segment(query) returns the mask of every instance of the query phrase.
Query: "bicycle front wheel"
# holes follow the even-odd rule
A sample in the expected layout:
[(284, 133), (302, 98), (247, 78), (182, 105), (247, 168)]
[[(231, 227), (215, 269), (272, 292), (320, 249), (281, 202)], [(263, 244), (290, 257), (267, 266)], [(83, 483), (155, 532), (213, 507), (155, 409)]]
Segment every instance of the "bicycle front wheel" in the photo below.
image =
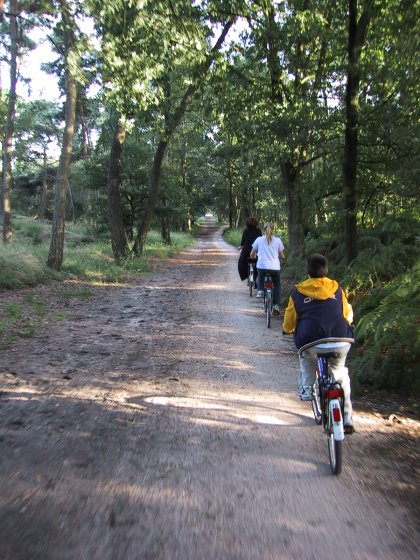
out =
[(312, 399), (312, 407), (315, 421), (318, 426), (322, 423), (322, 410), (318, 380), (316, 380), (313, 386)]

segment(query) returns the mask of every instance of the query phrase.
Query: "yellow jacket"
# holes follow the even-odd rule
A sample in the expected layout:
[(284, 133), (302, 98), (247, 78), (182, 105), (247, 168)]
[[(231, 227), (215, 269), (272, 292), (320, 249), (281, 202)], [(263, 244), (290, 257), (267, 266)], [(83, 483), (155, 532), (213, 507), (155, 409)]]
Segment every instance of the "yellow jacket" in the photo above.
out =
[[(298, 292), (314, 300), (326, 300), (333, 297), (339, 287), (338, 282), (327, 277), (321, 278), (310, 278), (296, 285), (295, 288)], [(285, 313), (283, 325), (283, 329), (288, 335), (294, 332), (299, 319), (292, 296), (291, 295)], [(343, 316), (350, 325), (353, 321), (353, 313), (352, 306), (348, 302), (344, 292), (342, 292), (342, 310)]]

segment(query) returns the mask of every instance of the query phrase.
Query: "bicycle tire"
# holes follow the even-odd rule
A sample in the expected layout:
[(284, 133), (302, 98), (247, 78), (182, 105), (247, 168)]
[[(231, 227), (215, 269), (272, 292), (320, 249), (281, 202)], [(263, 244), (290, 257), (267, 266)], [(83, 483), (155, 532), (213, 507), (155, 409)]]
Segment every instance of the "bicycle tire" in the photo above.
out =
[(312, 399), (312, 407), (315, 421), (318, 426), (322, 423), (322, 408), (318, 381), (316, 380), (313, 386)]
[(266, 306), (266, 318), (267, 328), (270, 328), (271, 324), (271, 294), (265, 299), (267, 299)]
[(334, 432), (329, 421), (328, 438), (328, 446), (329, 458), (331, 470), (334, 475), (339, 475), (342, 470), (342, 441), (337, 441), (334, 436)]
[(252, 298), (254, 279), (253, 275), (254, 275), (251, 265), (248, 265), (248, 277), (247, 282), (249, 289), (249, 294)]

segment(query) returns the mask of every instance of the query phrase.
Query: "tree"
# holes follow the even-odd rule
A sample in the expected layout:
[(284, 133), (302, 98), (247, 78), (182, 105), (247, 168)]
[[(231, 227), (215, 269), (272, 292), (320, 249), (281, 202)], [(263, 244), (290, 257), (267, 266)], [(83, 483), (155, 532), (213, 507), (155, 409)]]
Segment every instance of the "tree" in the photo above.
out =
[(11, 201), (12, 177), (12, 162), (13, 140), (15, 120), (17, 72), (18, 46), (18, 18), (21, 12), (21, 6), (17, 0), (10, 0), (10, 85), (8, 100), (7, 115), (3, 148), (3, 180), (2, 185), (3, 199), (3, 241), (6, 245), (12, 240), (12, 234)]
[(358, 17), (357, 0), (349, 0), (348, 47), (348, 69), (345, 104), (346, 108), (346, 122), (344, 156), (343, 168), (344, 180), (345, 237), (345, 252), (347, 263), (352, 262), (357, 255), (357, 180), (358, 146), (359, 110), (360, 64), (362, 49), (371, 15), (372, 1), (366, 0), (359, 21)]
[(33, 177), (35, 182), (39, 182), (39, 175), (41, 187), (37, 204), (37, 216), (40, 221), (44, 221), (47, 207), (47, 188), (55, 174), (50, 173), (55, 161), (49, 154), (51, 146), (58, 143), (61, 127), (61, 111), (54, 103), (42, 99), (18, 104), (18, 115), (16, 119), (15, 144), (15, 160), (14, 171), (15, 177), (22, 175)]
[(151, 224), (159, 191), (162, 164), (168, 144), (215, 59), (235, 18), (223, 18), (220, 36), (213, 46), (209, 46), (212, 33), (211, 27), (216, 22), (211, 20), (210, 11), (215, 9), (212, 2), (208, 5), (196, 5), (187, 0), (182, 0), (176, 4), (157, 3), (147, 0), (141, 4), (129, 4), (120, 1), (109, 3), (90, 1), (93, 16), (102, 41), (100, 68), (108, 103), (126, 119), (135, 121), (144, 118), (153, 124), (156, 140), (156, 147), (150, 174), (147, 200), (142, 213), (133, 249), (136, 254), (142, 254), (146, 237)]
[(76, 115), (76, 107), (77, 87), (75, 67), (76, 63), (75, 41), (74, 24), (69, 5), (65, 0), (60, 0), (63, 30), (63, 43), (65, 62), (66, 94), (65, 111), (65, 127), (61, 152), (54, 193), (54, 207), (51, 242), (47, 263), (50, 268), (60, 270), (63, 262), (65, 223), (65, 209), (69, 183), (69, 175), (72, 152), (72, 146)]
[(125, 139), (126, 129), (119, 120), (115, 126), (115, 131), (112, 143), (111, 152), (109, 160), (108, 181), (108, 210), (111, 238), (111, 242), (114, 258), (118, 261), (122, 258), (126, 257), (128, 253), (128, 248), (127, 237), (125, 232), (120, 193), (121, 175), (121, 161), (122, 147)]

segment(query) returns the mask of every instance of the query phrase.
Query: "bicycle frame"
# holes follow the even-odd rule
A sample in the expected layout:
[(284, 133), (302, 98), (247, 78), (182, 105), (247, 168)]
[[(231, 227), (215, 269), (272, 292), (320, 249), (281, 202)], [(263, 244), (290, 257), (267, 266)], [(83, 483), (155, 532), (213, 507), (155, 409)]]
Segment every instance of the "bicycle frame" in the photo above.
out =
[(255, 284), (255, 271), (256, 261), (253, 259), (249, 258), (248, 261), (248, 275), (247, 284), (249, 288), (249, 294), (252, 298), (252, 294), (253, 288)]

